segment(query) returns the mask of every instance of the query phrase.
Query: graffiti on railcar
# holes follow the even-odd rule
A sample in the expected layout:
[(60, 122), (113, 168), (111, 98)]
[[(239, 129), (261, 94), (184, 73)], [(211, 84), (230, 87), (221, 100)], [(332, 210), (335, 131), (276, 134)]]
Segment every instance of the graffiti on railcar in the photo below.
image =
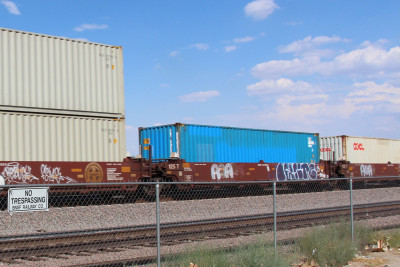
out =
[(27, 183), (31, 183), (35, 180), (39, 180), (39, 178), (38, 178), (31, 173), (32, 169), (31, 167), (27, 165), (23, 166), (19, 165), (21, 164), (17, 162), (11, 162), (6, 164), (1, 174), (4, 180), (11, 184), (12, 183), (17, 183), (15, 184), (23, 183), (23, 184)]
[(42, 179), (46, 182), (55, 182), (59, 184), (62, 182), (67, 183), (76, 183), (77, 181), (67, 176), (63, 176), (61, 172), (61, 168), (59, 167), (53, 167), (55, 168), (50, 167), (45, 164), (42, 164), (41, 167), (41, 175)]
[(367, 165), (361, 164), (360, 168), (360, 172), (362, 177), (372, 177), (373, 175), (373, 170), (372, 165)]
[[(61, 172), (61, 167), (51, 167), (46, 164), (41, 164), (40, 169), (40, 178), (32, 173), (32, 168), (29, 164), (23, 165), (18, 162), (11, 162), (5, 164), (0, 176), (9, 184), (25, 184), (39, 182), (41, 177), (43, 183), (76, 183), (77, 181), (67, 176), (63, 176)], [(38, 175), (38, 170), (34, 172)]]
[(234, 177), (234, 172), (233, 167), (231, 163), (225, 163), (227, 164), (220, 163), (222, 164), (213, 164), (211, 167), (211, 178), (214, 180), (227, 179), (231, 178), (232, 180)]
[(325, 178), (320, 169), (318, 165), (314, 163), (278, 163), (276, 169), (276, 179), (279, 181), (302, 180), (314, 180), (320, 177)]

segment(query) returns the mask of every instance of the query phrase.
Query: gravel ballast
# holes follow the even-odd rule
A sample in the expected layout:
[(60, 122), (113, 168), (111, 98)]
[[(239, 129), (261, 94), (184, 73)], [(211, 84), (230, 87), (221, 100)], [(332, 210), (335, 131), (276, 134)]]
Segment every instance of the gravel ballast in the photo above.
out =
[[(133, 204), (100, 205), (60, 208), (50, 208), (48, 212), (31, 212), (10, 214), (6, 211), (0, 211), (0, 235), (5, 236), (44, 232), (53, 232), (129, 226), (152, 224), (156, 223), (156, 203), (137, 203)], [(273, 213), (273, 196), (261, 196), (198, 200), (160, 202), (160, 217), (162, 223), (166, 223), (198, 220), (270, 213)], [(277, 195), (277, 211), (281, 212), (314, 209), (350, 205), (350, 195), (349, 190), (311, 193)], [(90, 256), (69, 257), (68, 260), (57, 259), (50, 259), (38, 262), (38, 266), (55, 266), (53, 264), (60, 266), (68, 266), (82, 262), (88, 263), (92, 260), (99, 262), (132, 257), (135, 254), (142, 255), (154, 255), (155, 248), (141, 248), (136, 250), (129, 249), (121, 252), (96, 254), (94, 257)], [(390, 201), (400, 201), (400, 188), (382, 188), (374, 189), (354, 190), (353, 195), (353, 201), (355, 205), (360, 204), (385, 202)], [(400, 220), (399, 215), (377, 219), (371, 219), (368, 223), (372, 226), (381, 226), (385, 224), (395, 224)], [(249, 242), (258, 236), (252, 236), (231, 238), (220, 242), (228, 242), (232, 244), (237, 244)], [(162, 247), (164, 253), (171, 251), (181, 251), (192, 244), (180, 245)], [(278, 232), (278, 237), (283, 238), (287, 236), (294, 237), (301, 234), (304, 230)], [(214, 240), (207, 240), (211, 244), (217, 242)], [(33, 262), (28, 263), (32, 266), (37, 264)]]

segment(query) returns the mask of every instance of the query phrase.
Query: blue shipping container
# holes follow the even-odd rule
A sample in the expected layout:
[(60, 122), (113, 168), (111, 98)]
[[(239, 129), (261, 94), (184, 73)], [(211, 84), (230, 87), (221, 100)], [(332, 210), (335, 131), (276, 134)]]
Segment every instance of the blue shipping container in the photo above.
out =
[(149, 153), (148, 146), (151, 145), (153, 159), (169, 159), (173, 151), (179, 158), (184, 159), (188, 162), (242, 162), (253, 163), (261, 161), (275, 163), (318, 163), (320, 158), (319, 143), (319, 134), (315, 133), (309, 133), (281, 131), (226, 127), (175, 123), (175, 124), (143, 128), (139, 128), (139, 140), (143, 153), (142, 157), (149, 158)]

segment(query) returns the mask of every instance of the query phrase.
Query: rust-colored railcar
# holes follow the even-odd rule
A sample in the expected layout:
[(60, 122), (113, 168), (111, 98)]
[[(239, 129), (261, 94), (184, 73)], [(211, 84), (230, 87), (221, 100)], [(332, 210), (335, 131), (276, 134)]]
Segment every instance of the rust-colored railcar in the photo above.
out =
[[(140, 181), (144, 177), (151, 175), (151, 168), (145, 160), (140, 159), (126, 160), (122, 162), (58, 162), (54, 161), (42, 162), (37, 161), (5, 162), (0, 162), (0, 183), (4, 185), (32, 184), (65, 185), (67, 186), (54, 188), (56, 192), (72, 192), (87, 193), (95, 191), (133, 191), (137, 190), (137, 185), (110, 185), (110, 183), (119, 183)], [(67, 187), (72, 184), (84, 184), (80, 187)], [(90, 187), (83, 185), (88, 183), (95, 184)]]
[[(123, 162), (56, 162), (50, 161), (46, 162), (30, 161), (0, 162), (0, 183), (8, 185), (29, 184), (66, 185), (61, 187), (55, 187), (51, 192), (56, 193), (66, 193), (77, 192), (83, 194), (96, 192), (133, 193), (138, 191), (138, 184), (123, 184), (131, 182), (189, 182), (190, 185), (177, 185), (178, 188), (187, 189), (195, 186), (192, 182), (214, 182), (216, 187), (221, 182), (275, 181), (301, 181), (330, 182), (329, 178), (348, 178), (361, 177), (365, 181), (374, 181), (373, 177), (384, 176), (394, 178), (400, 176), (400, 164), (353, 164), (345, 161), (339, 162), (322, 161), (318, 163), (268, 163), (261, 161), (257, 163), (219, 163), (187, 162), (181, 159), (168, 159), (161, 161), (154, 161), (142, 158), (125, 158)], [(77, 183), (81, 186), (67, 186)], [(6, 190), (1, 193), (6, 195)], [(147, 187), (142, 187), (145, 191)]]

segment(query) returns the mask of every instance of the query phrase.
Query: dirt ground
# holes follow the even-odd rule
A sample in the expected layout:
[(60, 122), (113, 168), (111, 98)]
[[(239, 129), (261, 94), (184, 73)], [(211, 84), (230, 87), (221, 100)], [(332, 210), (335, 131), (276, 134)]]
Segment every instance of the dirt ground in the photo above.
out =
[(369, 252), (367, 255), (358, 257), (352, 261), (347, 265), (345, 266), (352, 267), (400, 267), (400, 249), (393, 249), (388, 251), (380, 252)]

